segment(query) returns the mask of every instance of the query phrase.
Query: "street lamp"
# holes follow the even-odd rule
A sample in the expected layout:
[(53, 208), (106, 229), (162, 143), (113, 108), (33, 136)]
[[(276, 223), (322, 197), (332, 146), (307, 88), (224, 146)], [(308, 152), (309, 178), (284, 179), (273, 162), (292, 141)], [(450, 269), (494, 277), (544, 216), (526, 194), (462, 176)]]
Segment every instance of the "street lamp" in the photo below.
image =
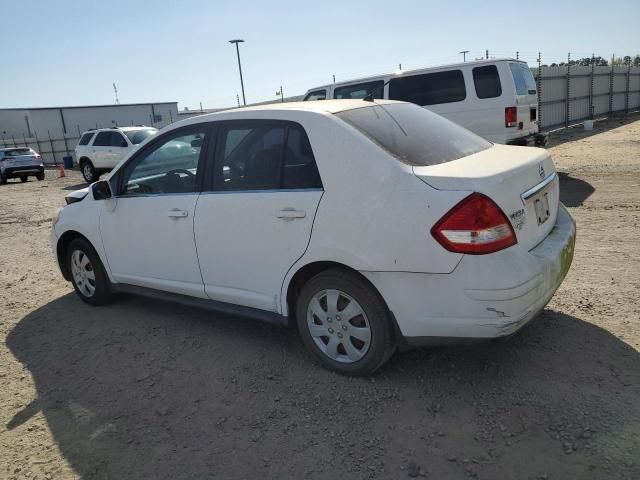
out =
[(462, 50), (464, 51), (460, 51), (459, 54), (463, 54), (463, 62), (466, 62), (466, 54), (469, 53), (469, 50)]
[(246, 101), (243, 82), (242, 72), (238, 44), (240, 43), (244, 43), (244, 40), (240, 39), (233, 39), (235, 40), (231, 40), (228, 42), (236, 45), (237, 57), (240, 77), (243, 100), (244, 105), (246, 106)]

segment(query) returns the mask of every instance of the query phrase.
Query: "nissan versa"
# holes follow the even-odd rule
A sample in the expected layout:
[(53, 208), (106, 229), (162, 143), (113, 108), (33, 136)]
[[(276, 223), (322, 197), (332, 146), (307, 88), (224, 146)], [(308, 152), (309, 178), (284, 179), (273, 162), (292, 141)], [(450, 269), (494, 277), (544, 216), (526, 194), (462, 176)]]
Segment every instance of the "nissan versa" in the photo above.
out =
[(538, 148), (495, 145), (427, 110), (409, 103), (366, 99), (281, 104), (247, 108), (195, 117), (172, 125), (145, 140), (103, 180), (67, 196), (67, 205), (56, 213), (51, 238), (63, 276), (71, 282), (82, 300), (92, 305), (104, 304), (120, 291), (167, 298), (298, 327), (303, 343), (324, 366), (345, 374), (369, 375), (386, 362), (396, 349), (457, 339), (502, 337), (514, 333), (542, 310), (565, 277), (572, 261), (576, 230), (574, 221), (559, 200), (559, 181), (549, 153)]

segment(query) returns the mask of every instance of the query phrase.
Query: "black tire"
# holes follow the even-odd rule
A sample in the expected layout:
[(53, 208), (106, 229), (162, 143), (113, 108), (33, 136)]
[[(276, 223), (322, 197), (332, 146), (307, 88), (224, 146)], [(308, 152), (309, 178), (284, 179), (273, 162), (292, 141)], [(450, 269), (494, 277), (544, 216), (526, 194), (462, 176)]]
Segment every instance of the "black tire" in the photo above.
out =
[(23, 183), (27, 182), (28, 178), (27, 176), (21, 176), (20, 179), (21, 182)]
[(0, 185), (5, 185), (7, 182), (7, 177), (3, 175), (0, 175)]
[[(313, 277), (303, 286), (297, 301), (296, 310), (297, 325), (304, 344), (324, 367), (342, 374), (357, 376), (371, 375), (385, 363), (394, 353), (396, 346), (390, 313), (380, 294), (367, 282), (356, 274), (345, 270), (337, 269), (330, 269), (322, 272)], [(311, 300), (325, 290), (337, 290), (350, 297), (357, 302), (364, 312), (368, 321), (368, 327), (370, 331), (370, 341), (368, 349), (361, 358), (351, 363), (343, 363), (332, 358), (321, 350), (310, 333), (307, 315)], [(329, 336), (318, 339), (327, 345)], [(339, 332), (337, 320), (337, 316), (333, 319), (337, 331)], [(314, 322), (318, 323), (318, 316), (312, 316)], [(353, 345), (356, 341), (349, 337), (348, 341)], [(338, 346), (338, 354), (340, 348), (345, 350), (343, 344)], [(345, 341), (341, 335), (340, 343)], [(355, 321), (360, 317), (353, 317)], [(362, 316), (359, 321), (364, 321)], [(350, 326), (354, 325), (349, 321)]]
[[(112, 297), (112, 287), (103, 265), (97, 253), (90, 243), (85, 238), (77, 238), (72, 240), (67, 250), (66, 265), (71, 275), (73, 286), (80, 298), (86, 303), (96, 306), (103, 305), (109, 302)], [(72, 256), (77, 251), (82, 256), (86, 256), (89, 261), (89, 266), (84, 270), (88, 272), (93, 272), (94, 278), (93, 282), (85, 278), (78, 281), (73, 273)], [(87, 289), (83, 287), (83, 283), (88, 281), (94, 287), (94, 291), (91, 295), (87, 293)]]
[(41, 181), (45, 179), (45, 173), (43, 172), (38, 174), (37, 175), (36, 177), (38, 181)]
[(87, 159), (83, 159), (80, 163), (81, 170), (84, 180), (88, 183), (92, 183), (98, 180), (98, 176), (93, 165), (91, 161)]

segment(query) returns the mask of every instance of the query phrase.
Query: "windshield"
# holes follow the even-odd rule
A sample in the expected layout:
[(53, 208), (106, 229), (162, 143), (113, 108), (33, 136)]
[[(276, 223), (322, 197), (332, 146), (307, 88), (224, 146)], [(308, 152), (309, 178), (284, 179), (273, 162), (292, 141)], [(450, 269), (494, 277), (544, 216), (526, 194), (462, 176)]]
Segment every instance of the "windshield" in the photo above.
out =
[(537, 93), (535, 79), (528, 66), (522, 63), (510, 63), (509, 66), (511, 70), (515, 85), (517, 95), (534, 95)]
[(145, 128), (147, 129), (135, 130), (128, 130), (124, 132), (131, 142), (131, 143), (135, 145), (139, 144), (143, 141), (150, 136), (154, 134), (159, 130), (151, 128)]
[(4, 152), (4, 156), (11, 157), (15, 156), (30, 155), (35, 155), (35, 152), (30, 148), (14, 148), (16, 149), (6, 150)]
[(490, 148), (492, 144), (477, 135), (430, 111), (413, 104), (399, 103), (384, 105), (374, 104), (370, 107), (361, 108), (340, 112), (335, 115), (360, 131), (400, 161), (415, 166), (424, 166), (445, 163)]

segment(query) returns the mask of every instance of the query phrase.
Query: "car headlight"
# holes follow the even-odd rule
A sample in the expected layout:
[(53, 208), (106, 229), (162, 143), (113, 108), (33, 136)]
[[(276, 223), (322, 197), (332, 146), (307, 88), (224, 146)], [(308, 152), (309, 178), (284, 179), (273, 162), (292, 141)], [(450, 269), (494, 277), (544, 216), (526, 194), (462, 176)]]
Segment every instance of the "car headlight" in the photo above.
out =
[(64, 207), (59, 207), (55, 212), (52, 218), (52, 224), (54, 227), (57, 223), (59, 219), (60, 213), (62, 212), (63, 208)]

